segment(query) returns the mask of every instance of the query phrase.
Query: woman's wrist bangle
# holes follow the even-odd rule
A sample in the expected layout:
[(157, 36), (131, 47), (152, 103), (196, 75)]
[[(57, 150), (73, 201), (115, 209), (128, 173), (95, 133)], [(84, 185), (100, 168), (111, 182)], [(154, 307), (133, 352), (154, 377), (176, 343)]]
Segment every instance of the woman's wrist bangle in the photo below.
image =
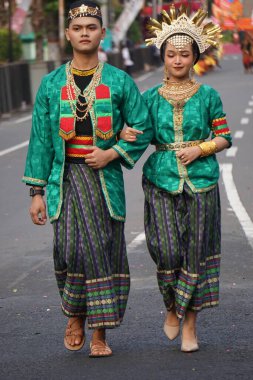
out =
[(207, 141), (209, 142), (204, 142), (198, 145), (200, 147), (201, 151), (201, 156), (199, 157), (204, 157), (209, 156), (216, 153), (217, 151), (217, 144), (213, 141)]

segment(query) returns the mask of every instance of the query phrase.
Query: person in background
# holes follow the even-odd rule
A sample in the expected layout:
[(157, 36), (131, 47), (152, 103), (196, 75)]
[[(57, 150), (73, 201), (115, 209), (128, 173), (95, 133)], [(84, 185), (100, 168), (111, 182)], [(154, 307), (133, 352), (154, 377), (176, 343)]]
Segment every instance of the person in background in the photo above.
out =
[(128, 46), (126, 42), (123, 42), (121, 45), (121, 53), (123, 61), (124, 69), (127, 73), (128, 75), (132, 76), (132, 70), (134, 63), (131, 58), (130, 53)]

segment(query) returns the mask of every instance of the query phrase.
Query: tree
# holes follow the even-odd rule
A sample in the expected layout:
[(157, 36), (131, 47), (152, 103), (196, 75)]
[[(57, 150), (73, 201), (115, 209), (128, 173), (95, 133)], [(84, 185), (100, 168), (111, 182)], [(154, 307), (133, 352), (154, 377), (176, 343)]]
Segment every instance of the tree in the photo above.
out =
[(31, 10), (31, 23), (35, 34), (36, 52), (36, 57), (38, 61), (42, 61), (43, 59), (43, 44), (45, 29), (44, 31), (45, 21), (45, 15), (43, 5), (43, 1), (41, 0), (33, 0), (30, 8)]

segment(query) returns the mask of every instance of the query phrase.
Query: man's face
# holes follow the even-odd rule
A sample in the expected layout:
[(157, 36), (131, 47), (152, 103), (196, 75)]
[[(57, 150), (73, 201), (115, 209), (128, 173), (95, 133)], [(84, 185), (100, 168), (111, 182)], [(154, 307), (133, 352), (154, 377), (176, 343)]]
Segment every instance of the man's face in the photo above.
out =
[(71, 21), (68, 28), (66, 30), (66, 37), (68, 41), (70, 41), (74, 51), (81, 53), (87, 54), (91, 54), (97, 51), (100, 44), (101, 39), (105, 36), (105, 29), (101, 27), (99, 20), (93, 17), (78, 17)]

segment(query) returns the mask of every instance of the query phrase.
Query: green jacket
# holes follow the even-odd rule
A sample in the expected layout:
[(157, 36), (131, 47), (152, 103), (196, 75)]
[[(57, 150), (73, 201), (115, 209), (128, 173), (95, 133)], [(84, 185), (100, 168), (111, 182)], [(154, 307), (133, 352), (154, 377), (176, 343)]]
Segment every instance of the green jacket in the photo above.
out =
[[(145, 92), (143, 96), (148, 107), (154, 131), (154, 136), (152, 142), (153, 145), (207, 139), (210, 137), (220, 136), (224, 138), (231, 144), (231, 136), (230, 131), (227, 125), (225, 115), (219, 95), (214, 89), (206, 85), (201, 85), (199, 89), (179, 110), (175, 110), (174, 106), (159, 94), (158, 89), (162, 86), (160, 85)], [(175, 151), (156, 151), (150, 156), (144, 166), (143, 172), (146, 177), (158, 187), (172, 193), (182, 193), (185, 181), (193, 192), (204, 192), (209, 190), (217, 184), (219, 176), (219, 166), (215, 155), (210, 156), (197, 159), (187, 166), (183, 166), (177, 157)], [(179, 122), (176, 126), (173, 120), (176, 112)]]
[[(111, 148), (115, 149), (120, 155), (120, 159), (115, 160), (99, 171), (101, 186), (111, 217), (120, 221), (125, 221), (125, 200), (123, 176), (121, 164), (131, 169), (147, 147), (152, 137), (152, 130), (147, 108), (133, 80), (125, 72), (105, 63), (102, 73), (101, 83), (110, 88), (110, 104), (108, 108), (108, 98), (104, 103), (102, 99), (96, 100), (93, 107), (95, 118), (92, 122), (93, 130), (94, 145), (104, 150)], [(59, 135), (59, 121), (62, 113), (66, 112), (67, 101), (61, 112), (60, 99), (62, 87), (66, 85), (66, 64), (57, 69), (44, 77), (38, 91), (34, 108), (31, 133), (24, 176), (22, 180), (27, 184), (47, 187), (47, 203), (50, 222), (57, 220), (61, 212), (62, 200), (62, 188), (65, 158), (65, 142)], [(112, 118), (113, 135), (109, 139), (104, 140), (96, 136), (96, 125), (97, 115), (103, 114)], [(138, 141), (134, 144), (128, 143), (122, 140), (116, 141), (117, 134), (122, 130), (125, 123), (130, 126), (145, 132), (138, 136)], [(69, 108), (67, 112), (71, 113)]]

